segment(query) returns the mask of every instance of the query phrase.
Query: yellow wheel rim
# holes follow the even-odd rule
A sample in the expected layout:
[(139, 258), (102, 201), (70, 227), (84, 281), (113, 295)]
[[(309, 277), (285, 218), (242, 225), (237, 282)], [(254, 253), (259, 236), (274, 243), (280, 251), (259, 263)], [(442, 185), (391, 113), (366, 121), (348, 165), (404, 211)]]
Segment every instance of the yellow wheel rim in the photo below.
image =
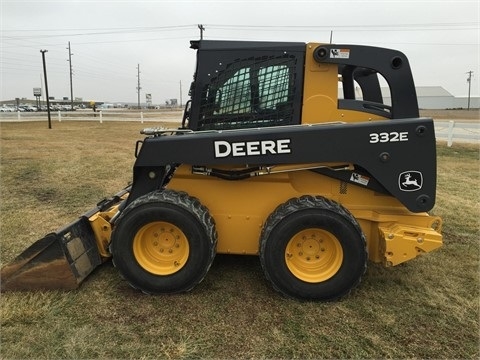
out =
[(144, 225), (137, 233), (133, 241), (133, 250), (135, 258), (141, 267), (152, 274), (159, 275), (167, 275), (174, 274), (185, 266), (189, 255), (189, 245), (188, 240), (183, 231), (171, 223), (158, 221)]
[(310, 283), (316, 283), (326, 281), (335, 275), (340, 268), (343, 261), (343, 251), (340, 243), (336, 237), (331, 233), (325, 230), (317, 228), (311, 228), (300, 231), (291, 238), (287, 245), (285, 253), (285, 260), (288, 268), (294, 276), (303, 281)]

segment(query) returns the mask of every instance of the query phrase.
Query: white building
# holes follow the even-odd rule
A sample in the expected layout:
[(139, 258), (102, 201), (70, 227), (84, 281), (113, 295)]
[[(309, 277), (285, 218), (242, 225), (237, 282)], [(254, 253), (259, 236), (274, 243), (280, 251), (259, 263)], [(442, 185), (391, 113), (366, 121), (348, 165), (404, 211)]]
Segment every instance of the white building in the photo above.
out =
[[(468, 97), (456, 97), (440, 86), (417, 86), (416, 90), (419, 109), (461, 109), (459, 108), (468, 109)], [(470, 109), (476, 109), (480, 108), (480, 97), (476, 96), (471, 96), (470, 101)], [(389, 89), (382, 87), (382, 92), (385, 104), (391, 104)]]
[(420, 109), (451, 109), (455, 107), (455, 97), (441, 86), (423, 86), (421, 87), (416, 87), (417, 96), (418, 104)]

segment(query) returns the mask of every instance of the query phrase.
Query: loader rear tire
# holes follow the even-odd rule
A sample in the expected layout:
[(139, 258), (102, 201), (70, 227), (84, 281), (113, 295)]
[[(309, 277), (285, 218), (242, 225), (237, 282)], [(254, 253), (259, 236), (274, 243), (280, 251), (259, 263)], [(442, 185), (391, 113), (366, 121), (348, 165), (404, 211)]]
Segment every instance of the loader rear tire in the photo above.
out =
[(268, 218), (263, 229), (260, 242), (260, 260), (266, 277), (277, 291), (288, 297), (305, 300), (331, 301), (348, 294), (360, 281), (366, 270), (367, 257), (365, 236), (354, 217), (346, 209), (336, 202), (317, 196), (303, 196), (299, 198), (294, 198), (279, 206)]
[(116, 223), (110, 247), (114, 264), (118, 269), (121, 275), (129, 282), (131, 286), (149, 294), (176, 293), (189, 291), (202, 281), (206, 275), (213, 261), (216, 251), (217, 235), (214, 222), (207, 209), (195, 198), (183, 192), (178, 192), (170, 190), (163, 190), (150, 193), (135, 200), (123, 211)]

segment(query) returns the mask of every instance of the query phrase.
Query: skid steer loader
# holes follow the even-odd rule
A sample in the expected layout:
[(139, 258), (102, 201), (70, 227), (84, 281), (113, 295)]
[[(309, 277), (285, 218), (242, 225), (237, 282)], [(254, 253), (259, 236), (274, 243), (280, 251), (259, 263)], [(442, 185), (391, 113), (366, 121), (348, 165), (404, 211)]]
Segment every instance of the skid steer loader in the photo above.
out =
[(435, 204), (436, 181), (436, 144), (432, 118), (420, 118), (414, 84), (408, 60), (400, 51), (366, 46), (311, 43), (218, 41), (191, 41), (191, 47), (197, 51), (197, 64), (181, 126), (175, 129), (150, 128), (142, 130), (145, 139), (136, 143), (132, 183), (110, 199), (106, 199), (71, 224), (39, 240), (1, 270), (2, 290), (48, 289), (53, 288), (74, 289), (99, 265), (111, 258), (120, 273), (132, 287), (151, 294), (184, 292), (192, 289), (206, 276), (216, 253), (258, 255), (266, 277), (275, 289), (287, 297), (310, 300), (332, 300), (348, 294), (360, 281), (365, 272), (368, 260), (394, 266), (442, 246), (441, 219), (427, 214)]

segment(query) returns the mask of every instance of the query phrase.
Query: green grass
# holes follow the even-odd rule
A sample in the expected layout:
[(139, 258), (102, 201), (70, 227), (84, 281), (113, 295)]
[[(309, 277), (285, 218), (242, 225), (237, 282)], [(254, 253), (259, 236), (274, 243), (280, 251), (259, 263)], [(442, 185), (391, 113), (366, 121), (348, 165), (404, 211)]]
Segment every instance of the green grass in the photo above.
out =
[[(297, 302), (282, 297), (265, 281), (258, 257), (218, 255), (204, 281), (190, 293), (165, 296), (148, 296), (131, 289), (109, 262), (94, 272), (77, 291), (61, 292), (4, 293), (0, 299), (0, 355), (1, 359), (102, 358), (174, 359), (191, 358), (446, 358), (478, 359), (479, 355), (479, 151), (476, 146), (455, 144), (452, 148), (438, 144), (438, 182), (437, 203), (433, 212), (444, 219), (444, 246), (439, 250), (393, 268), (370, 264), (361, 285), (348, 298), (332, 303)], [(0, 205), (1, 262), (5, 264), (35, 240), (71, 221), (104, 197), (115, 193), (130, 181), (134, 147), (142, 125), (131, 123), (74, 123), (62, 122), (49, 131), (43, 123), (1, 124), (1, 182)]]

